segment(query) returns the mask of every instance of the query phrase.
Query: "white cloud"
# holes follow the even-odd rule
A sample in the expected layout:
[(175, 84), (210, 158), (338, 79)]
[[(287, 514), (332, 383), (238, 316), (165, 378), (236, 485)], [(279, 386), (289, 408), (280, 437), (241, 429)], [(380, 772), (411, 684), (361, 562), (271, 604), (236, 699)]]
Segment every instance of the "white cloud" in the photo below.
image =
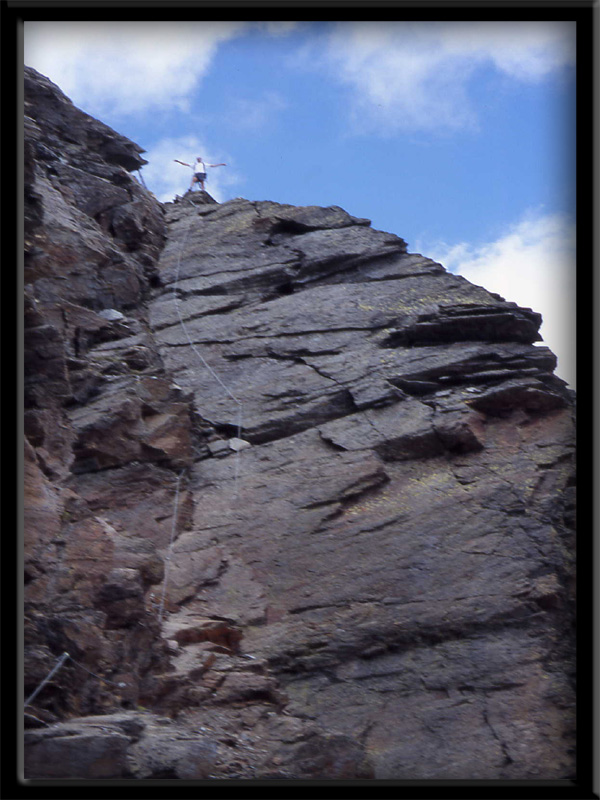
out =
[(325, 59), (335, 77), (354, 88), (354, 119), (359, 128), (373, 131), (456, 129), (477, 125), (477, 114), (469, 100), (468, 87), (469, 79), (479, 67), (492, 64), (502, 73), (519, 81), (536, 81), (563, 67), (575, 63), (575, 25), (568, 22), (433, 22), (343, 22), (336, 25), (328, 38)]
[(493, 62), (497, 69), (516, 79), (524, 81), (535, 81), (558, 69), (575, 63), (575, 23), (542, 21), (538, 22), (481, 22), (451, 23), (441, 31), (442, 46), (447, 54)]
[(25, 22), (24, 27), (24, 62), (54, 81), (76, 105), (91, 113), (101, 116), (109, 113), (134, 114), (149, 110), (172, 108), (188, 111), (188, 97), (206, 73), (219, 45), (244, 31), (248, 23), (240, 22), (64, 22)]
[(450, 245), (439, 243), (431, 247), (419, 245), (418, 249), (441, 263), (448, 269), (463, 276), (473, 283), (499, 294), (507, 300), (541, 313), (543, 321), (540, 331), (545, 343), (559, 359), (556, 374), (575, 389), (575, 226), (566, 216), (561, 214), (543, 215), (530, 213), (495, 241), (475, 246), (464, 243)]
[(220, 22), (216, 21), (188, 22), (76, 22), (37, 21), (24, 23), (24, 62), (51, 79), (77, 105), (90, 113), (100, 116), (108, 114), (137, 114), (143, 111), (173, 108), (189, 112), (189, 98), (209, 69), (218, 48), (223, 42), (252, 30), (263, 31), (267, 36), (278, 37), (287, 35), (299, 24), (295, 22)]
[(142, 155), (149, 162), (142, 170), (143, 179), (148, 189), (153, 192), (160, 202), (171, 202), (176, 195), (183, 195), (189, 188), (193, 170), (176, 163), (174, 158), (192, 165), (197, 156), (201, 156), (207, 164), (226, 162), (229, 166), (207, 169), (207, 177), (206, 190), (219, 202), (223, 201), (227, 187), (238, 183), (241, 179), (234, 170), (225, 154), (215, 152), (197, 137), (193, 135), (162, 139)]

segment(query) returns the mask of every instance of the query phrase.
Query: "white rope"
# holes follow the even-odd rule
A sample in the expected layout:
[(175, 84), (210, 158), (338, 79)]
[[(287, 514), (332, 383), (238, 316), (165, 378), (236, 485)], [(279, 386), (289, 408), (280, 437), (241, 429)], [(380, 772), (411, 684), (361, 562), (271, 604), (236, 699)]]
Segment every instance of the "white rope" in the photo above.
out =
[(28, 706), (50, 680), (55, 673), (60, 669), (67, 659), (69, 659), (75, 664), (88, 673), (99, 680), (123, 688), (128, 684), (122, 682), (116, 683), (100, 676), (92, 672), (71, 657), (68, 652), (64, 652), (59, 658), (56, 664), (26, 701), (24, 705), (24, 709)]
[(224, 390), (237, 405), (241, 406), (240, 400), (234, 395), (208, 363), (197, 348), (195, 344), (192, 340), (188, 332), (179, 307), (179, 299), (177, 295), (181, 258), (184, 246), (187, 241), (187, 239), (193, 218), (190, 216), (190, 223), (187, 228), (179, 252), (176, 271), (175, 290), (175, 297), (176, 307), (180, 323), (188, 341), (192, 349), (202, 363)]
[(33, 700), (37, 696), (41, 690), (48, 682), (51, 678), (60, 668), (66, 660), (66, 659), (70, 657), (68, 653), (64, 652), (59, 659), (57, 663), (54, 667), (46, 677), (39, 685), (36, 690), (32, 693), (25, 703), (23, 708), (26, 708)]
[[(240, 455), (241, 449), (235, 450), (234, 463), (235, 467), (234, 472), (234, 487), (236, 500), (239, 498), (239, 485), (240, 463)], [(240, 403), (238, 407), (237, 426), (237, 438), (241, 440), (242, 418), (242, 407)]]
[(123, 688), (127, 686), (127, 684), (123, 682), (115, 682), (110, 680), (95, 673), (88, 669), (78, 662), (71, 656), (69, 656), (71, 661), (89, 674), (101, 681), (118, 687)]
[(177, 479), (175, 498), (170, 540), (168, 552), (165, 567), (165, 572), (163, 580), (163, 587), (161, 599), (159, 607), (158, 618), (159, 624), (162, 624), (163, 611), (166, 592), (171, 559), (177, 520), (179, 491), (180, 483), (183, 471), (179, 475)]
[[(208, 363), (191, 338), (185, 324), (180, 308), (178, 294), (178, 289), (181, 258), (193, 220), (191, 216), (180, 247), (178, 255), (174, 288), (175, 304), (180, 324), (190, 346), (192, 350), (202, 364), (219, 384), (230, 398), (233, 400), (237, 407), (237, 438), (241, 439), (242, 425), (242, 403), (230, 390), (215, 371)], [(239, 496), (238, 487), (240, 451), (238, 449), (235, 454), (235, 459), (234, 482), (236, 499)]]

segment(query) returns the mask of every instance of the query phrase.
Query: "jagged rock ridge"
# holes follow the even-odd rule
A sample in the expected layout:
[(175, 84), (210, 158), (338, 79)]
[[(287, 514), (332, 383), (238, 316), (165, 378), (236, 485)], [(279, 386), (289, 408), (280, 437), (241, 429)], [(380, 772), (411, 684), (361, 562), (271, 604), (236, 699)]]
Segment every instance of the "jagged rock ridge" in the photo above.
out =
[(431, 259), (408, 252), (406, 242), (339, 208), (297, 207), (240, 198), (221, 204), (198, 192), (161, 206), (129, 173), (143, 165), (140, 148), (79, 110), (46, 78), (26, 69), (25, 446), (25, 690), (28, 697), (65, 651), (73, 656), (27, 710), (26, 765), (29, 777), (454, 778), (565, 778), (573, 775), (574, 434), (572, 394), (554, 374), (555, 356), (539, 342), (540, 316), (451, 274)]

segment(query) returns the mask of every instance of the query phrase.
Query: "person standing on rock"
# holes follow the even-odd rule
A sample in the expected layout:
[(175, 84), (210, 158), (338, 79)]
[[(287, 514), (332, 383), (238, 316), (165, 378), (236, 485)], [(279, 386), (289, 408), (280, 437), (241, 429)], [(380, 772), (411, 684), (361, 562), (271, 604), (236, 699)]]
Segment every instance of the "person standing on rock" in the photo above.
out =
[(201, 189), (205, 191), (205, 181), (207, 177), (206, 168), (209, 167), (213, 168), (226, 165), (225, 163), (213, 164), (206, 164), (200, 156), (196, 158), (196, 163), (193, 165), (174, 159), (175, 162), (193, 169), (193, 173), (189, 189), (191, 191), (195, 183), (200, 183)]

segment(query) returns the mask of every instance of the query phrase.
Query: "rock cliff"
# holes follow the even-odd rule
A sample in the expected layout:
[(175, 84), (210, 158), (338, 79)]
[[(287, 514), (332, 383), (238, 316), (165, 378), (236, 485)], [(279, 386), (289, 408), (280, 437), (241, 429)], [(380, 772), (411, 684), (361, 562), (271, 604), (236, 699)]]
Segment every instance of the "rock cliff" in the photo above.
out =
[(25, 777), (33, 778), (552, 779), (574, 776), (574, 396), (554, 374), (555, 356), (539, 342), (540, 316), (447, 272), (442, 265), (408, 250), (406, 241), (336, 207), (301, 207), (239, 198), (220, 204), (201, 191), (162, 205), (131, 175), (145, 163), (139, 147), (76, 108), (51, 82), (28, 67), (25, 73), (25, 698), (32, 697), (64, 652), (70, 655), (25, 708)]

